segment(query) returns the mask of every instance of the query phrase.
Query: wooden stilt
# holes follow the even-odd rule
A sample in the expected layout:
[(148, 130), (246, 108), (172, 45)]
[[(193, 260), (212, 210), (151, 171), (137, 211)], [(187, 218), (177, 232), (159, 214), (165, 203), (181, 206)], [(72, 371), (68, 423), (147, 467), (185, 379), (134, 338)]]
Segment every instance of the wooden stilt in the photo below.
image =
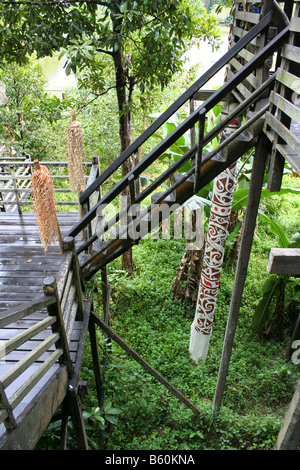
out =
[(65, 399), (62, 406), (62, 421), (61, 426), (60, 445), (60, 449), (62, 450), (66, 450), (67, 446), (67, 430), (69, 413), (68, 406), (68, 401), (69, 400)]
[(225, 387), (226, 380), (237, 323), (247, 271), (256, 222), (257, 213), (259, 204), (265, 169), (267, 153), (269, 143), (265, 136), (261, 135), (257, 144), (253, 166), (247, 205), (244, 222), (241, 242), (231, 302), (224, 342), (214, 400), (214, 411), (216, 415), (219, 412)]
[(94, 373), (96, 388), (97, 397), (99, 408), (101, 404), (102, 377), (101, 372), (98, 343), (96, 332), (96, 325), (93, 316), (91, 314), (89, 324), (89, 335), (90, 339), (91, 351), (93, 363)]
[(299, 380), (296, 389), (288, 410), (286, 414), (284, 422), (279, 434), (275, 445), (274, 450), (297, 450), (298, 446), (300, 442), (300, 382)]
[(68, 404), (71, 414), (73, 424), (74, 428), (76, 441), (77, 445), (77, 450), (88, 450), (88, 444), (85, 427), (82, 411), (82, 407), (79, 398), (78, 394), (78, 390), (70, 385), (69, 384), (68, 391)]

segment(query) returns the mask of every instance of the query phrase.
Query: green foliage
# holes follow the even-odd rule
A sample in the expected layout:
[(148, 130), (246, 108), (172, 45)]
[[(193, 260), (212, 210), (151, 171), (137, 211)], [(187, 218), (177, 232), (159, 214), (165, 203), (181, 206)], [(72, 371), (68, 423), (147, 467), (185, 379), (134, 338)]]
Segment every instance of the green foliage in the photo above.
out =
[(5, 69), (0, 70), (0, 82), (3, 88), (5, 94), (5, 98), (2, 104), (0, 104), (0, 119), (1, 123), (0, 132), (1, 143), (9, 148), (13, 146), (16, 151), (22, 154), (31, 153), (39, 148), (39, 136), (37, 129), (43, 121), (43, 116), (39, 115), (35, 112), (35, 108), (43, 92), (45, 82), (40, 69), (38, 65), (28, 67), (16, 67), (15, 64), (9, 65), (7, 63)]
[(65, 122), (58, 122), (67, 110), (68, 114), (74, 102), (72, 96), (61, 101), (57, 96), (47, 94), (45, 90), (46, 81), (39, 63), (34, 60), (25, 66), (19, 66), (13, 63), (0, 70), (0, 85), (4, 91), (4, 99), (0, 106), (0, 119), (2, 124), (0, 128), (0, 142), (8, 148), (12, 147), (15, 152), (20, 155), (30, 155), (41, 160), (61, 159), (61, 156), (65, 154)]
[[(183, 135), (172, 145), (169, 148), (160, 158), (161, 161), (167, 161), (169, 165), (180, 159), (191, 147), (191, 140), (190, 131), (188, 131)], [(163, 124), (161, 131), (155, 133), (153, 137), (161, 141), (171, 134), (187, 115), (185, 111), (182, 110), (175, 113), (167, 122)], [(207, 113), (207, 117), (205, 123), (204, 135), (211, 131), (221, 120), (221, 105), (216, 105)], [(209, 152), (218, 146), (218, 139), (216, 137), (203, 148), (203, 153)], [(191, 162), (187, 161), (177, 172), (182, 173), (189, 171), (191, 168)], [(198, 125), (195, 125), (195, 131), (196, 135), (195, 140), (197, 140)], [(149, 116), (155, 118), (160, 115), (156, 113)]]
[(201, 2), (190, 2), (179, 0), (174, 0), (150, 2), (146, 0), (124, 0), (120, 2), (109, 1), (96, 4), (84, 3), (78, 6), (60, 3), (54, 6), (43, 5), (34, 7), (23, 5), (15, 9), (2, 4), (0, 8), (1, 17), (0, 32), (1, 56), (6, 59), (24, 62), (35, 52), (38, 58), (51, 55), (55, 51), (66, 49), (68, 54), (67, 72), (89, 69), (93, 77), (92, 84), (98, 91), (103, 88), (103, 77), (107, 78), (107, 74), (111, 74), (106, 62), (99, 58), (99, 53), (104, 53), (115, 59), (121, 51), (125, 61), (122, 66), (127, 77), (134, 77), (134, 81), (144, 90), (158, 83), (165, 87), (175, 72), (182, 69), (182, 54), (191, 43), (200, 39), (207, 39), (217, 46), (219, 36), (217, 21), (213, 15), (207, 13)]
[[(233, 274), (229, 265), (223, 268), (220, 290), (215, 315), (215, 323), (206, 364), (200, 364), (196, 367), (190, 362), (188, 351), (190, 327), (194, 314), (186, 303), (178, 304), (172, 298), (172, 282), (176, 268), (180, 261), (185, 244), (184, 240), (144, 239), (134, 249), (135, 272), (133, 278), (121, 269), (118, 259), (109, 267), (108, 276), (112, 291), (110, 307), (112, 328), (156, 369), (202, 410), (201, 416), (197, 417), (187, 409), (137, 363), (128, 357), (121, 348), (114, 343), (107, 359), (105, 398), (121, 411), (118, 417), (118, 424), (110, 428), (107, 436), (106, 449), (111, 450), (167, 450), (229, 450), (233, 449), (264, 450), (273, 449), (287, 406), (291, 399), (299, 376), (297, 366), (285, 360), (284, 351), (290, 339), (287, 332), (283, 343), (258, 337), (249, 327), (265, 275), (266, 260), (276, 236), (271, 230), (268, 222), (263, 221), (258, 226), (257, 237), (254, 241), (247, 280), (223, 404), (220, 415), (213, 419), (212, 400), (214, 393), (232, 289)], [(96, 299), (95, 309), (101, 314), (101, 296)], [(298, 196), (287, 193), (280, 196), (282, 203), (288, 198)], [(100, 276), (95, 283), (100, 287)]]

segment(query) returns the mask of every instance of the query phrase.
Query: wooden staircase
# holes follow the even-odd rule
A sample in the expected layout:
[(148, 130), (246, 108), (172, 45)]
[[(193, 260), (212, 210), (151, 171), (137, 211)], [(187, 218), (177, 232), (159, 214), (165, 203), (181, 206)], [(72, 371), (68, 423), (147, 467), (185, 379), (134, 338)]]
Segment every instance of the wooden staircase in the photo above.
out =
[[(100, 269), (104, 274), (106, 265), (126, 251), (157, 226), (159, 222), (169, 215), (252, 148), (256, 148), (256, 159), (259, 175), (254, 174), (253, 192), (260, 193), (266, 160), (270, 170), (269, 188), (280, 188), (284, 160), (288, 161), (299, 172), (299, 143), (297, 131), (300, 120), (295, 93), (299, 93), (299, 1), (294, 2), (293, 19), (275, 29), (273, 2), (254, 3), (260, 5), (259, 11), (252, 11), (254, 2), (237, 1), (238, 12), (233, 27), (232, 46), (222, 58), (187, 90), (101, 174), (91, 172), (87, 187), (79, 199), (83, 216), (66, 233), (65, 243), (73, 243), (72, 248), (65, 253), (59, 281), (63, 295), (66, 288), (70, 289), (70, 277), (74, 285), (73, 299), (81, 306), (79, 318), (72, 317), (75, 322), (79, 320), (83, 339), (79, 342), (77, 356), (73, 364), (70, 355), (70, 344), (66, 335), (61, 299), (52, 285), (44, 285), (46, 298), (40, 299), (59, 330), (52, 333), (56, 340), (54, 351), (59, 351), (58, 373), (49, 382), (48, 392), (54, 397), (59, 391), (59, 398), (55, 402), (56, 408), (65, 396), (69, 398), (68, 405), (71, 410), (77, 436), (78, 448), (87, 448), (87, 443), (78, 392), (81, 362), (86, 334), (89, 326), (92, 353), (97, 356), (95, 325), (99, 326), (150, 372), (191, 408), (196, 408), (145, 362), (93, 312), (93, 304), (91, 299), (83, 305), (83, 296), (85, 280), (91, 279)], [(0, 378), (0, 417), (7, 430), (0, 439), (0, 448), (32, 448), (45, 428), (47, 420), (41, 419), (40, 415), (43, 405), (51, 417), (55, 410), (46, 403), (47, 388), (43, 387), (43, 396), (34, 402), (36, 413), (29, 413), (19, 422), (15, 418)], [(198, 100), (204, 86), (223, 66), (229, 69), (228, 79), (219, 90), (211, 93), (196, 109), (193, 105), (191, 114), (154, 148), (123, 178), (102, 196), (103, 185), (113, 177), (126, 160), (133, 157), (139, 150), (182, 106)], [(195, 138), (188, 150), (142, 190), (139, 183), (153, 165), (159, 164), (160, 157), (186, 132), (192, 132)], [(221, 102), (234, 103), (233, 109), (208, 133), (204, 134), (205, 122), (210, 111)], [(120, 207), (120, 199), (125, 190), (131, 195), (127, 203), (108, 221), (103, 216), (104, 208), (110, 204)], [(30, 423), (30, 419), (34, 419), (38, 427), (34, 442), (29, 439), (24, 431)], [(277, 63), (280, 63), (280, 50), (282, 55), (281, 67), (270, 70), (270, 57), (277, 53)], [(227, 132), (230, 124), (239, 117), (244, 118), (242, 123), (235, 131)], [(13, 311), (15, 318), (25, 318), (28, 305)], [(205, 151), (206, 146), (217, 137), (218, 147), (209, 152)], [(173, 181), (167, 190), (161, 192), (162, 184)], [(9, 323), (9, 314), (1, 312), (5, 319), (5, 328)], [(131, 217), (130, 212), (134, 205), (140, 210)], [(137, 237), (130, 236), (134, 231), (138, 233), (143, 226), (142, 234)], [(80, 238), (82, 233), (84, 240), (74, 246), (74, 240)], [(251, 209), (250, 218), (255, 219), (257, 211)], [(179, 170), (186, 164), (189, 170), (183, 173)], [(100, 367), (96, 364), (94, 372), (100, 374)], [(66, 431), (66, 415), (64, 415), (64, 435)], [(251, 244), (244, 250), (249, 254)], [(244, 288), (239, 286), (239, 297)], [(108, 305), (106, 294), (103, 301)], [(236, 302), (238, 308), (241, 297)], [(290, 81), (286, 82), (286, 73)]]
[[(139, 147), (150, 137), (186, 102), (219, 70), (227, 64), (255, 38), (266, 30), (271, 22), (272, 14), (270, 12), (239, 41), (202, 77), (193, 85), (130, 146), (95, 181), (80, 197), (80, 203), (86, 207), (85, 215), (73, 228), (68, 235), (74, 237), (81, 231), (88, 228), (90, 235), (79, 249), (78, 254), (88, 252), (81, 266), (87, 280), (103, 266), (122, 254), (137, 241), (124, 236), (102, 243), (99, 249), (93, 244), (100, 238), (105, 238), (105, 234), (114, 226), (115, 232), (120, 231), (120, 221), (133, 204), (145, 204), (149, 197), (155, 198), (156, 206), (166, 204), (171, 207), (174, 202), (181, 204), (185, 202), (225, 169), (256, 145), (258, 137), (263, 129), (264, 115), (270, 105), (261, 100), (266, 95), (268, 96), (275, 82), (275, 75), (268, 76), (263, 82), (240, 103), (236, 105), (233, 111), (210, 132), (204, 135), (203, 130), (206, 116), (217, 104), (230, 97), (232, 93), (249, 75), (255, 71), (283, 44), (289, 33), (289, 27), (285, 28), (257, 52), (255, 56), (193, 112), (139, 163), (96, 204), (90, 208), (89, 199), (118, 169), (126, 160), (138, 152)], [(135, 193), (136, 183), (153, 163), (157, 161), (169, 147), (188, 131), (196, 127), (199, 129), (197, 141), (181, 158), (174, 163), (141, 192)], [(101, 208), (116, 201), (128, 187), (131, 197), (128, 206), (114, 218), (105, 223), (102, 232), (92, 233), (91, 224), (96, 222)], [(217, 148), (213, 152), (205, 153), (204, 149), (206, 145), (221, 134), (236, 117), (242, 115), (246, 118), (244, 124), (221, 140)], [(172, 175), (176, 181), (165, 193), (158, 196), (154, 194)], [(151, 213), (152, 206), (148, 202), (148, 206), (134, 223), (141, 222)], [(190, 169), (185, 173), (179, 173), (178, 170), (188, 162)]]

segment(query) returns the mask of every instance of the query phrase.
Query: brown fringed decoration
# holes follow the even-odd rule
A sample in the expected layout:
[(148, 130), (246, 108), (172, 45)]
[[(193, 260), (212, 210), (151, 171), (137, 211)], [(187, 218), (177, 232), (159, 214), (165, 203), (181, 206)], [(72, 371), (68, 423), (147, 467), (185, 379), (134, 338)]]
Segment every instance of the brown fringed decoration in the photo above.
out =
[(72, 118), (71, 122), (67, 127), (67, 140), (68, 162), (68, 170), (71, 189), (72, 193), (79, 195), (85, 188), (85, 177), (82, 164), (84, 152), (84, 140), (83, 129), (81, 123), (76, 120), (74, 110), (72, 110)]
[(61, 236), (58, 224), (54, 200), (54, 191), (52, 179), (48, 169), (44, 166), (39, 164), (39, 160), (34, 160), (34, 171), (31, 178), (31, 182), (33, 201), (33, 205), (36, 217), (36, 222), (39, 228), (39, 233), (42, 246), (46, 253), (49, 246), (55, 242), (59, 241), (61, 248)]

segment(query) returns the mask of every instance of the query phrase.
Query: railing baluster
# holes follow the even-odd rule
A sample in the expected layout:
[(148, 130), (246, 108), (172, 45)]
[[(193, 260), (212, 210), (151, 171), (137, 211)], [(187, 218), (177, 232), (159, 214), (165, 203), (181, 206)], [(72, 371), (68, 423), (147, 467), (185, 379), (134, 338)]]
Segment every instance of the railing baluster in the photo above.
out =
[(134, 185), (135, 178), (133, 174), (131, 174), (128, 179), (130, 195), (130, 205), (136, 204), (135, 203), (136, 198), (135, 195), (135, 183)]
[(200, 173), (202, 158), (203, 144), (203, 140), (205, 128), (205, 121), (206, 109), (202, 108), (199, 113), (199, 122), (198, 137), (198, 141), (196, 157), (195, 165), (194, 184), (194, 192), (196, 193), (199, 191), (200, 187)]
[(20, 204), (20, 200), (19, 196), (17, 183), (16, 176), (14, 169), (15, 168), (11, 168), (10, 170), (12, 177), (13, 186), (15, 195), (16, 203), (19, 215), (20, 214), (22, 213), (22, 207)]

